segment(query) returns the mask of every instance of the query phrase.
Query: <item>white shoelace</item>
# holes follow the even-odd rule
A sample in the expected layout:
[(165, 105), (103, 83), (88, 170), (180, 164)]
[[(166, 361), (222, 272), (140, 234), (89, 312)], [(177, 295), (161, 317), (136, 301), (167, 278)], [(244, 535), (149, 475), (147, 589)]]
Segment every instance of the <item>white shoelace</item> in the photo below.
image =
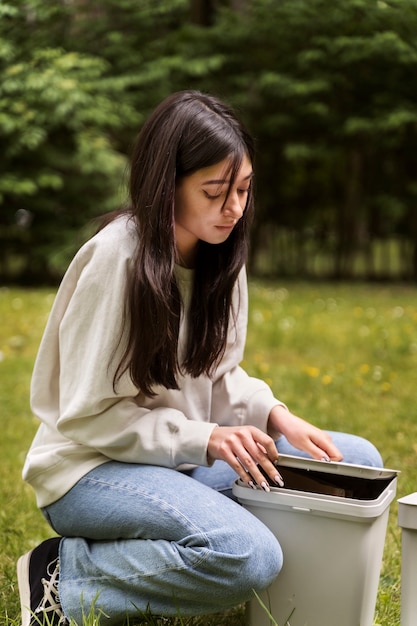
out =
[(35, 610), (35, 614), (55, 612), (59, 619), (58, 624), (67, 624), (68, 622), (63, 614), (58, 590), (59, 570), (59, 560), (58, 557), (47, 566), (47, 573), (50, 578), (42, 578), (41, 582), (44, 588), (44, 595), (39, 605)]

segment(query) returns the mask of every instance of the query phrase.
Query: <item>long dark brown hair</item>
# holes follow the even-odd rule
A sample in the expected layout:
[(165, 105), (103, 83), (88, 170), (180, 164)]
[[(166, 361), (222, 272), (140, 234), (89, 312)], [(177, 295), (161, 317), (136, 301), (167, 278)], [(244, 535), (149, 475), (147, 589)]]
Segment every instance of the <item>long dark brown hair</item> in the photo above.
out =
[(147, 396), (155, 395), (154, 386), (159, 385), (178, 390), (178, 376), (187, 373), (195, 377), (212, 374), (224, 354), (231, 311), (232, 293), (238, 275), (247, 258), (249, 229), (253, 211), (252, 193), (250, 189), (245, 211), (225, 243), (213, 245), (200, 241), (195, 266), (194, 283), (190, 306), (186, 355), (182, 363), (178, 358), (178, 340), (182, 303), (174, 272), (177, 255), (175, 239), (174, 202), (176, 182), (200, 169), (217, 164), (227, 158), (231, 162), (229, 192), (246, 154), (252, 163), (254, 155), (252, 139), (230, 108), (213, 96), (194, 91), (184, 91), (173, 94), (161, 103), (147, 120), (137, 138), (132, 155), (130, 181), (130, 213), (136, 226), (138, 241), (137, 249), (128, 280), (126, 299), (126, 319), (128, 330), (127, 346), (117, 370), (114, 384), (127, 369), (135, 385)]

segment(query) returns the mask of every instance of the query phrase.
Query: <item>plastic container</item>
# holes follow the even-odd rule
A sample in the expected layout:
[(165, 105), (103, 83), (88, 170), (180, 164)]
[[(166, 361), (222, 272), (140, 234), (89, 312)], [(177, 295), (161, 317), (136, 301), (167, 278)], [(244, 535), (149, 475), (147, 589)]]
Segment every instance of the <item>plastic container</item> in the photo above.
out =
[[(271, 487), (271, 493), (249, 488), (239, 480), (233, 485), (233, 491), (240, 503), (268, 526), (280, 542), (284, 556), (284, 565), (279, 575), (269, 589), (259, 595), (279, 626), (372, 626), (377, 594), (390, 504), (396, 494), (397, 472), (393, 470), (302, 459), (281, 454), (279, 461), (279, 470), (285, 481), (285, 488)], [(247, 621), (250, 626), (269, 626), (274, 623), (256, 598), (247, 605)]]
[(398, 523), (402, 530), (402, 554), (401, 577), (401, 626), (416, 626), (417, 622), (417, 492), (398, 499)]

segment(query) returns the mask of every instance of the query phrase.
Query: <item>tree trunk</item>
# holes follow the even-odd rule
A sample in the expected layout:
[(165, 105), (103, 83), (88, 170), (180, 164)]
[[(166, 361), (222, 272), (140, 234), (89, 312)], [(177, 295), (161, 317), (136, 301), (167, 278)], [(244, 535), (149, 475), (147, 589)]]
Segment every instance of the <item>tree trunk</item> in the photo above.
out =
[(353, 148), (347, 153), (347, 169), (346, 178), (345, 197), (340, 206), (339, 213), (337, 239), (337, 245), (335, 261), (335, 276), (338, 278), (344, 278), (348, 277), (351, 271), (351, 266), (353, 255), (357, 242), (357, 229), (356, 227), (362, 199), (362, 185), (363, 171), (362, 173), (363, 162), (362, 155), (359, 149)]
[(190, 4), (190, 8), (191, 22), (197, 25), (202, 26), (211, 26), (214, 20), (215, 6), (216, 0), (191, 0)]

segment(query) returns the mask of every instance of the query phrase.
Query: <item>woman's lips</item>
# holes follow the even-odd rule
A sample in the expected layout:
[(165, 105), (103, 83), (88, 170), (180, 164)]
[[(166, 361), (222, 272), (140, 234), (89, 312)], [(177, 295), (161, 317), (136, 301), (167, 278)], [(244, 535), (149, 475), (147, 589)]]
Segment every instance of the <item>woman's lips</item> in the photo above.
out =
[(234, 228), (235, 224), (236, 223), (232, 223), (232, 224), (221, 225), (217, 225), (216, 228), (220, 230), (226, 231), (230, 231)]

